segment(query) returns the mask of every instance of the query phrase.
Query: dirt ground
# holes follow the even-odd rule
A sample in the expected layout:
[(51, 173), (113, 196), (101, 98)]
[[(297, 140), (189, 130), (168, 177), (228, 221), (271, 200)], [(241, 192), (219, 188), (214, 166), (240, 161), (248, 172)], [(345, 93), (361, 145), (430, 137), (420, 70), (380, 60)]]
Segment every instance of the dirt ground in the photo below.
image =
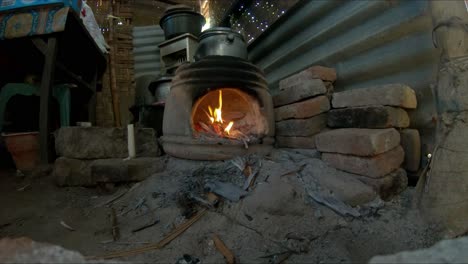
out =
[[(340, 216), (328, 208), (314, 202), (306, 193), (294, 170), (298, 162), (266, 159), (258, 159), (250, 164), (259, 171), (254, 188), (239, 202), (224, 202), (215, 209), (211, 209), (185, 232), (163, 248), (115, 260), (135, 262), (174, 263), (185, 254), (198, 258), (203, 263), (224, 263), (223, 257), (215, 247), (212, 237), (215, 233), (234, 254), (238, 263), (280, 263), (285, 256), (290, 255), (283, 263), (332, 263), (367, 262), (372, 256), (392, 253), (431, 246), (441, 238), (436, 227), (424, 222), (410, 204), (415, 191), (410, 188), (394, 199), (377, 207), (361, 208), (365, 215), (358, 218)], [(132, 184), (117, 186), (113, 193), (104, 193), (97, 188), (60, 188), (54, 184), (52, 175), (37, 177), (18, 177), (14, 171), (0, 171), (0, 237), (15, 237), (26, 236), (40, 242), (48, 242), (78, 251), (87, 256), (100, 256), (111, 252), (130, 249), (158, 242), (175, 227), (201, 209), (193, 200), (190, 195), (203, 197), (203, 181), (211, 178), (238, 183), (246, 177), (230, 162), (199, 162), (179, 160), (166, 157), (167, 167), (166, 171), (152, 176), (137, 185)], [(120, 237), (116, 242), (112, 241), (111, 207), (116, 211)], [(137, 232), (131, 231), (141, 226), (155, 221), (159, 222), (153, 226)], [(126, 193), (112, 203), (103, 204), (122, 193)], [(76, 231), (68, 230), (62, 225), (61, 220)]]

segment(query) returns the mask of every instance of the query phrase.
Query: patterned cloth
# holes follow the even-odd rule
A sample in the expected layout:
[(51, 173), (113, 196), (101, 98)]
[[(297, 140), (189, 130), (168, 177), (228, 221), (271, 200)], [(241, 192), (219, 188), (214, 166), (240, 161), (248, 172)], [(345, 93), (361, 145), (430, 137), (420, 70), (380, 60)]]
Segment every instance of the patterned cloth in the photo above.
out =
[(20, 12), (0, 13), (0, 39), (8, 39), (45, 34), (64, 31), (67, 18), (70, 7), (44, 6), (43, 7), (30, 9)]

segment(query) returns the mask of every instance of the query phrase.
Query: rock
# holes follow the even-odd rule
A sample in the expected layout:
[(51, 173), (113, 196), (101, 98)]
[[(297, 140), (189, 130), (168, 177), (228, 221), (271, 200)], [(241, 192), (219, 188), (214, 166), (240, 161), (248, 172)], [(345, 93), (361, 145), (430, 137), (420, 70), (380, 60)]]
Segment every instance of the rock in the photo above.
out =
[(381, 178), (400, 167), (404, 159), (404, 152), (401, 146), (399, 146), (391, 150), (373, 157), (363, 157), (331, 153), (322, 153), (322, 160), (330, 166), (348, 172), (373, 178)]
[(312, 117), (327, 111), (330, 109), (330, 102), (326, 96), (319, 96), (307, 100), (287, 105), (282, 106), (275, 109), (275, 120), (278, 121), (289, 119), (300, 119)]
[[(37, 242), (25, 237), (21, 237), (19, 238), (4, 238), (0, 240), (0, 263), (99, 263), (111, 263), (103, 260), (95, 261), (86, 261), (85, 257), (78, 252), (74, 251), (68, 250), (60, 246), (44, 243)], [(116, 263), (114, 260), (112, 263)]]
[(317, 149), (322, 152), (329, 152), (345, 154), (350, 154), (360, 156), (372, 156), (386, 152), (394, 148), (400, 144), (400, 135), (397, 130), (392, 128), (386, 129), (370, 129), (348, 128), (337, 129), (324, 132), (315, 136), (315, 140)]
[(118, 159), (83, 160), (60, 157), (55, 161), (54, 174), (54, 178), (57, 185), (62, 186), (94, 186), (98, 183), (107, 183), (130, 182), (141, 181), (155, 173), (163, 171), (165, 168), (165, 161), (161, 158), (137, 158), (128, 160)]
[(91, 186), (95, 185), (91, 177), (91, 167), (92, 161), (88, 160), (71, 159), (63, 157), (59, 157), (59, 158), (55, 160), (54, 167), (53, 176), (55, 181), (58, 186)]
[(369, 186), (356, 179), (355, 175), (345, 172), (337, 170), (329, 166), (319, 159), (309, 159), (303, 163), (307, 164), (304, 168), (301, 173), (302, 178), (306, 186), (308, 185), (317, 184), (321, 187), (332, 191), (335, 196), (344, 202), (352, 206), (355, 206), (367, 203), (375, 199), (377, 195), (373, 189)]
[(327, 91), (327, 89), (322, 81), (318, 79), (306, 79), (288, 84), (288, 86), (283, 88), (277, 95), (273, 96), (273, 102), (275, 107), (293, 103), (296, 102), (319, 95), (325, 94)]
[(316, 148), (315, 143), (315, 138), (314, 136), (304, 137), (291, 137), (277, 136), (276, 139), (276, 144), (278, 147), (285, 148), (299, 148), (310, 149), (314, 149)]
[(392, 127), (405, 128), (410, 125), (410, 120), (408, 114), (404, 109), (387, 106), (371, 106), (367, 107), (356, 107), (331, 110), (328, 114), (328, 126), (335, 128), (388, 128)]
[(300, 136), (305, 137), (314, 135), (326, 128), (327, 116), (326, 114), (322, 114), (306, 119), (297, 119), (287, 120), (281, 121), (276, 123), (276, 136)]
[(337, 77), (335, 69), (321, 66), (312, 66), (298, 73), (281, 80), (279, 83), (279, 87), (280, 91), (286, 90), (303, 83), (314, 79), (318, 79), (332, 83), (335, 81)]
[(402, 167), (409, 171), (414, 172), (418, 171), (420, 166), (421, 158), (421, 143), (419, 131), (415, 129), (405, 129), (400, 131), (401, 142), (401, 146), (403, 147), (405, 154), (405, 159), (403, 163)]
[[(121, 128), (85, 127), (62, 127), (56, 132), (55, 141), (55, 147), (58, 156), (77, 159), (95, 159), (118, 158), (125, 158), (128, 156), (127, 135), (127, 129)], [(156, 157), (160, 155), (160, 152), (154, 130), (150, 128), (140, 128), (135, 130), (135, 134), (136, 152), (138, 157)]]
[(381, 264), (392, 263), (396, 264), (417, 263), (438, 263), (442, 264), (457, 263), (465, 263), (468, 259), (468, 237), (463, 237), (459, 238), (440, 241), (430, 248), (411, 251), (405, 251), (390, 255), (384, 256), (375, 256), (369, 260), (369, 264)]
[(408, 179), (405, 170), (400, 168), (393, 172), (379, 179), (373, 179), (368, 177), (362, 176), (356, 176), (359, 180), (368, 185), (372, 187), (379, 195), (383, 200), (389, 200), (395, 196), (399, 194), (407, 188), (408, 184)]
[(411, 109), (415, 109), (417, 106), (417, 101), (415, 93), (409, 86), (402, 84), (390, 84), (386, 85), (383, 85), (359, 89), (355, 89), (342, 92), (334, 93), (332, 103), (333, 108), (355, 107), (360, 106), (369, 106), (378, 105), (393, 106)]
[(164, 171), (166, 166), (164, 160), (160, 158), (148, 158), (138, 158), (126, 160), (116, 159), (102, 159), (93, 161), (91, 168), (91, 177), (94, 183), (110, 183), (129, 182), (142, 181), (144, 180), (153, 174)]

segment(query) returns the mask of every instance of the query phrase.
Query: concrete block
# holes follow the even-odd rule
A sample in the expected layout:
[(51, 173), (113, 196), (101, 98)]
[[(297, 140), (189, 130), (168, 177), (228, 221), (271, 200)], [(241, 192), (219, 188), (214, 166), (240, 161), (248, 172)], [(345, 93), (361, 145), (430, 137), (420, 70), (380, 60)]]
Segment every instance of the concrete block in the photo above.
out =
[[(64, 157), (76, 159), (96, 159), (119, 158), (125, 158), (128, 156), (127, 135), (127, 128), (86, 127), (63, 127), (56, 132), (55, 139), (55, 147), (57, 155)], [(160, 150), (157, 141), (156, 135), (154, 130), (150, 128), (135, 129), (135, 135), (136, 153), (138, 157), (155, 157), (160, 155)]]

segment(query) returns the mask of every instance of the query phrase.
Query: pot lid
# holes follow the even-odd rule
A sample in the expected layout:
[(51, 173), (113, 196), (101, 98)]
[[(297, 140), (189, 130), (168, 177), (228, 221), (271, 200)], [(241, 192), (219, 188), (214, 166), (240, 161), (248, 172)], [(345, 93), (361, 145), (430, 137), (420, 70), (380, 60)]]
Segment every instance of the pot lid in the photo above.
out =
[(188, 14), (196, 16), (202, 20), (201, 22), (202, 26), (206, 23), (206, 20), (204, 16), (199, 13), (194, 11), (192, 8), (188, 7), (188, 8), (183, 7), (181, 8), (177, 8), (169, 10), (166, 10), (163, 15), (159, 21), (159, 25), (163, 28), (163, 25), (166, 19), (170, 18), (170, 17), (184, 14)]
[(173, 5), (165, 9), (164, 15), (165, 14), (166, 14), (177, 11), (193, 11), (195, 10), (191, 7), (184, 5), (178, 4), (180, 5)]
[(202, 32), (199, 37), (200, 40), (207, 37), (215, 35), (223, 35), (232, 34), (242, 39), (242, 41), (245, 41), (243, 35), (239, 33), (228, 27), (212, 27), (214, 28), (210, 28)]
[(167, 75), (162, 75), (156, 80), (150, 83), (149, 87), (148, 88), (153, 95), (155, 91), (161, 84), (165, 83), (170, 82), (171, 82), (173, 78), (173, 76)]

